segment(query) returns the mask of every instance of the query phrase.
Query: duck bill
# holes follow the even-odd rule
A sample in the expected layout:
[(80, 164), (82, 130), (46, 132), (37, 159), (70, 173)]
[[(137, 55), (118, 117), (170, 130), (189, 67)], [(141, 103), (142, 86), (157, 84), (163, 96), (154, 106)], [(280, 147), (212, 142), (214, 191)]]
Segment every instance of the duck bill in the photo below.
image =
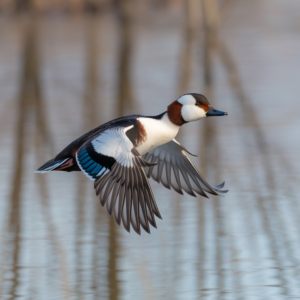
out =
[(210, 106), (208, 112), (206, 114), (207, 117), (212, 116), (221, 116), (228, 115), (228, 113), (226, 112), (221, 111), (217, 110), (214, 108)]

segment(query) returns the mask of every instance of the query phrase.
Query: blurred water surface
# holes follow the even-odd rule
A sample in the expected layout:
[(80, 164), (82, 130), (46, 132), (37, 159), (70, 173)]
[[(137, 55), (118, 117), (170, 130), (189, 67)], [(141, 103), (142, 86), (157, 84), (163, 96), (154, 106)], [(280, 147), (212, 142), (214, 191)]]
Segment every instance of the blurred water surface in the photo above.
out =
[[(219, 42), (215, 44), (207, 33), (187, 22), (180, 10), (156, 12), (132, 25), (124, 16), (118, 19), (111, 14), (84, 16), (55, 15), (42, 17), (0, 18), (0, 85), (1, 95), (0, 128), (1, 166), (0, 177), (0, 294), (3, 299), (267, 299), (300, 299), (299, 230), (300, 209), (298, 200), (300, 104), (300, 42), (299, 1), (256, 0), (252, 1), (236, 1), (219, 25)], [(218, 184), (224, 179), (229, 192), (226, 197), (205, 199), (179, 195), (152, 181), (153, 191), (163, 219), (157, 221), (158, 229), (151, 228), (151, 234), (129, 234), (113, 222), (94, 195), (93, 184), (81, 173), (52, 172), (44, 175), (32, 173), (45, 161), (52, 157), (70, 142), (90, 129), (122, 114), (139, 113), (153, 115), (163, 112), (168, 104), (185, 92), (205, 93), (214, 107), (229, 112), (228, 117), (206, 119), (183, 127), (178, 139), (188, 149), (200, 157), (192, 159), (211, 184)], [(206, 26), (216, 26), (207, 9)]]

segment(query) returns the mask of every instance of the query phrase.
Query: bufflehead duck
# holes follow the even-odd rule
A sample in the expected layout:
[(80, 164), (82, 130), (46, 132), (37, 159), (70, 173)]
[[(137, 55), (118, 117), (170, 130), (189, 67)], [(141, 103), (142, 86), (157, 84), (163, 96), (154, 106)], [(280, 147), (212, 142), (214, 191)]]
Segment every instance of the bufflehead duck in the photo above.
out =
[(132, 115), (118, 118), (108, 122), (94, 129), (75, 140), (64, 149), (54, 158), (50, 160), (38, 169), (35, 173), (45, 173), (51, 171), (81, 171), (93, 181), (96, 194), (100, 199), (101, 206), (106, 206), (108, 214), (113, 216), (119, 226), (122, 222), (125, 229), (130, 233), (130, 223), (136, 232), (140, 235), (140, 225), (146, 232), (150, 233), (149, 223), (156, 228), (155, 215), (159, 218), (161, 217), (148, 180), (151, 177), (169, 189), (173, 188), (176, 192), (183, 194), (182, 190), (194, 197), (196, 193), (207, 198), (206, 192), (215, 195), (222, 195), (228, 191), (223, 189), (224, 183), (217, 186), (209, 185), (191, 162), (186, 153), (193, 155), (175, 139), (180, 127), (186, 123), (211, 116), (222, 116), (228, 113), (214, 109), (204, 95), (193, 93), (183, 95), (169, 105), (166, 111), (159, 115), (153, 116)]

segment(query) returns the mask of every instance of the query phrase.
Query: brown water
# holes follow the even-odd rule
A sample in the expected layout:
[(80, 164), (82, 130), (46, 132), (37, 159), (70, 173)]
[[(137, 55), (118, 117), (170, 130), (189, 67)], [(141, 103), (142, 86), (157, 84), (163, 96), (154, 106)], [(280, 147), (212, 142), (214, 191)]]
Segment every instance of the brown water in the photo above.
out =
[[(160, 12), (139, 23), (128, 43), (132, 53), (127, 55), (121, 53), (120, 31), (115, 18), (108, 13), (97, 20), (78, 17), (53, 16), (30, 22), (23, 18), (0, 18), (0, 84), (1, 96), (0, 127), (1, 167), (0, 176), (0, 294), (3, 299), (251, 299), (300, 299), (299, 230), (300, 207), (298, 193), (299, 172), (300, 84), (300, 41), (299, 2), (294, 0), (280, 1), (237, 1), (221, 24), (221, 38), (240, 75), (236, 83), (226, 54), (215, 55), (208, 71), (212, 73), (212, 90), (203, 83), (203, 41), (200, 29), (191, 47), (192, 75), (187, 87), (179, 82), (183, 70), (179, 62), (184, 50), (183, 25), (178, 12)], [(158, 220), (158, 229), (151, 228), (151, 235), (142, 232), (141, 236), (127, 232), (113, 223), (94, 195), (93, 184), (81, 173), (54, 172), (43, 175), (33, 173), (35, 169), (88, 129), (112, 119), (122, 112), (128, 113), (157, 114), (162, 112), (170, 102), (177, 98), (179, 87), (188, 91), (211, 93), (211, 102), (217, 109), (229, 111), (228, 117), (207, 119), (184, 126), (178, 140), (192, 152), (200, 154), (200, 158), (192, 159), (211, 184), (219, 184), (223, 179), (230, 190), (226, 197), (205, 199), (178, 195), (151, 181), (152, 188), (164, 220)], [(118, 84), (122, 78), (119, 65), (122, 57), (131, 67), (131, 79), (124, 85), (130, 90), (119, 94)], [(122, 102), (122, 96), (129, 98)]]

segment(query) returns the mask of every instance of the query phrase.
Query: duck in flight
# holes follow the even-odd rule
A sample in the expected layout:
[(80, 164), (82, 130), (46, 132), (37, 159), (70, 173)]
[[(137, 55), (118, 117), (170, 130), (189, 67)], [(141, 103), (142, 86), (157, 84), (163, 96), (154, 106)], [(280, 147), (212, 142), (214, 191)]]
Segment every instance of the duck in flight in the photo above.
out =
[(196, 193), (207, 198), (206, 192), (213, 195), (222, 195), (228, 191), (223, 189), (224, 183), (217, 186), (209, 185), (191, 162), (186, 153), (193, 155), (175, 139), (180, 127), (187, 123), (211, 116), (222, 116), (228, 113), (214, 109), (204, 95), (193, 93), (183, 95), (169, 105), (166, 111), (159, 115), (153, 116), (132, 115), (118, 118), (108, 122), (94, 129), (75, 140), (65, 148), (54, 158), (50, 160), (38, 169), (35, 173), (45, 173), (51, 171), (81, 171), (94, 182), (94, 188), (97, 196), (99, 196), (101, 205), (106, 207), (108, 214), (113, 216), (119, 226), (122, 222), (125, 229), (130, 233), (130, 224), (137, 233), (141, 234), (140, 225), (147, 233), (151, 233), (149, 223), (156, 228), (155, 216), (161, 218), (148, 178), (152, 177), (156, 181), (169, 189), (173, 188), (177, 192), (183, 195), (183, 190), (194, 198)]

